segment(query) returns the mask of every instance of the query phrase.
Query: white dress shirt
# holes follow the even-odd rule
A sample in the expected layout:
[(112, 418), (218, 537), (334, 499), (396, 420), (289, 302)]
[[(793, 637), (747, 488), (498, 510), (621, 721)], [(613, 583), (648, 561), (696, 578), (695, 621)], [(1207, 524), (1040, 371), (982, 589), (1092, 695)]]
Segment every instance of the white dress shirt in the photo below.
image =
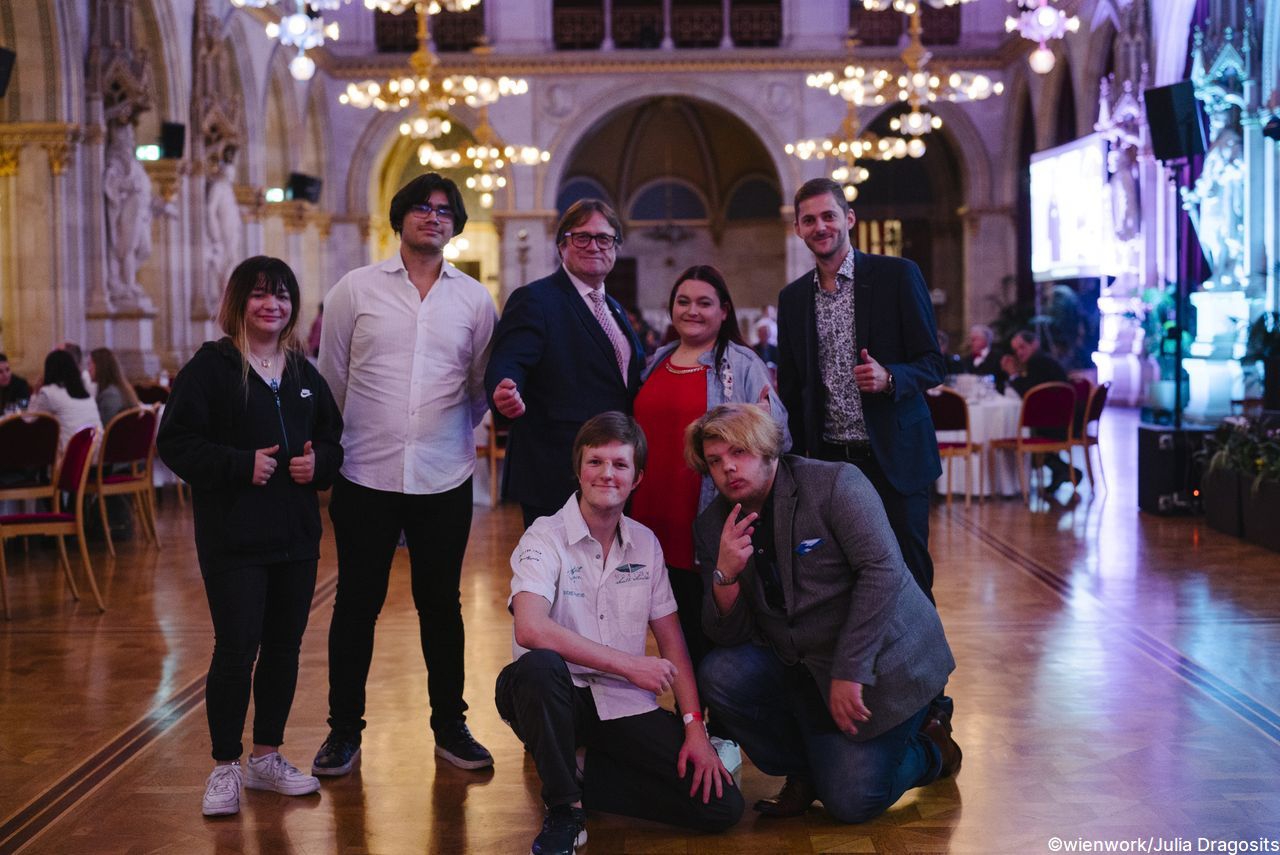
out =
[(399, 254), (385, 261), (349, 272), (326, 296), (318, 367), (327, 382), (344, 417), (342, 475), (352, 482), (372, 489), (413, 494), (435, 494), (460, 486), (473, 473), (475, 461), (473, 430), (487, 408), (483, 377), (497, 314), (492, 298), (481, 283), (444, 261), (438, 280), (422, 300)]
[[(621, 370), (624, 381), (628, 376), (629, 367), (632, 356), (631, 339), (610, 308), (609, 314), (620, 334), (624, 347), (622, 355), (622, 360)], [(594, 316), (594, 309), (590, 293), (596, 290), (575, 276), (565, 267), (565, 272), (585, 303), (589, 312)], [(603, 283), (599, 289), (603, 294)], [(609, 308), (607, 301), (604, 305)]]
[[(601, 545), (591, 536), (575, 495), (553, 516), (538, 518), (523, 535), (510, 559), (513, 573), (508, 609), (518, 592), (537, 593), (551, 603), (549, 616), (555, 623), (590, 640), (628, 654), (644, 657), (649, 622), (674, 613), (677, 609), (659, 542), (648, 528), (624, 516), (607, 558), (603, 560)], [(600, 719), (607, 720), (644, 713), (657, 708), (656, 696), (621, 677), (568, 662), (568, 668), (575, 686), (590, 688)], [(513, 641), (513, 660), (528, 652)]]

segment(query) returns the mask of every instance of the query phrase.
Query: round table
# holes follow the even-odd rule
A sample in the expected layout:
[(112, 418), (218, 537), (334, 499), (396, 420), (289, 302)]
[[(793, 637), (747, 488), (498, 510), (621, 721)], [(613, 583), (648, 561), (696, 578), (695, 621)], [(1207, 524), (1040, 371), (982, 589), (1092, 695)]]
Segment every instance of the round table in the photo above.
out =
[[(1016, 496), (1021, 494), (1016, 463), (1011, 454), (991, 454), (987, 444), (990, 440), (1015, 436), (1021, 409), (1021, 399), (1014, 395), (992, 395), (968, 399), (970, 434), (971, 443), (983, 445), (974, 471), (982, 473), (978, 482), (983, 485), (982, 495)], [(951, 490), (958, 494), (965, 494), (970, 465), (964, 458), (954, 457), (943, 461), (944, 471), (937, 483), (938, 492), (945, 494), (947, 487), (946, 466), (952, 466)], [(936, 436), (940, 442), (964, 442), (963, 431), (939, 431)], [(970, 492), (974, 495), (980, 494), (976, 483)]]

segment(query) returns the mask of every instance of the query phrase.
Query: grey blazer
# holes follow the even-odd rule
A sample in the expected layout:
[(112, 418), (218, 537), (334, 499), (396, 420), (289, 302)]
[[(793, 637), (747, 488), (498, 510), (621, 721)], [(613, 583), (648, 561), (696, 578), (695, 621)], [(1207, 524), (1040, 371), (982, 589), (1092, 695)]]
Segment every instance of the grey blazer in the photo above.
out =
[(755, 641), (769, 644), (785, 664), (804, 663), (827, 700), (832, 678), (859, 682), (872, 719), (858, 728), (857, 740), (871, 739), (908, 719), (942, 691), (955, 664), (937, 612), (906, 568), (879, 497), (866, 477), (855, 466), (784, 455), (779, 463), (773, 489), (775, 545), (785, 602), (785, 614), (769, 608), (752, 558), (741, 576), (742, 592), (731, 611), (721, 617), (714, 601), (711, 575), (716, 565), (720, 535), (731, 506), (719, 495), (695, 522), (695, 550), (704, 575), (703, 627), (714, 644), (729, 646)]

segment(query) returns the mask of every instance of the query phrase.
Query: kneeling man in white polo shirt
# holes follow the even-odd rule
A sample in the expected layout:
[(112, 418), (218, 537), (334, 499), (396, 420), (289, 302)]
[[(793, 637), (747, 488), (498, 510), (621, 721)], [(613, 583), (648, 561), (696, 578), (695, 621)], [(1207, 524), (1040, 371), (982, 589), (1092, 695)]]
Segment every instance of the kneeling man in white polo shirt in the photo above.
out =
[[(537, 519), (524, 534), (511, 558), (515, 660), (498, 675), (496, 706), (535, 760), (548, 813), (532, 848), (533, 855), (571, 855), (586, 839), (584, 807), (706, 831), (720, 831), (735, 825), (743, 811), (743, 800), (707, 737), (693, 673), (659, 543), (650, 530), (623, 515), (624, 506), (643, 475), (647, 449), (643, 432), (630, 416), (609, 411), (585, 422), (573, 444), (573, 463), (580, 488), (555, 515)], [(672, 688), (682, 717), (659, 707), (655, 696)], [(660, 656), (645, 655), (646, 629), (653, 631)]]

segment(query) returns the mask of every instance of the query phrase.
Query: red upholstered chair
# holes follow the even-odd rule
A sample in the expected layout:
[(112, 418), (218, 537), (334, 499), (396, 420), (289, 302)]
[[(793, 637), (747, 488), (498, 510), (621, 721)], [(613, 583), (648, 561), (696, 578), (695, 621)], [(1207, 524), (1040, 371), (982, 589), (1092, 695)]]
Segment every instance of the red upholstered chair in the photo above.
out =
[[(1092, 388), (1084, 410), (1083, 423), (1073, 435), (1071, 441), (1073, 447), (1079, 447), (1083, 450), (1086, 472), (1092, 488), (1096, 488), (1097, 484), (1092, 467), (1090, 449), (1097, 448), (1100, 418), (1107, 402), (1111, 382), (1108, 381)], [(1097, 455), (1098, 459), (1098, 473), (1104, 489), (1106, 485), (1102, 465), (1102, 456), (1099, 448)]]
[[(1035, 458), (1070, 450), (1075, 407), (1075, 392), (1070, 384), (1062, 382), (1041, 383), (1027, 391), (1023, 398), (1017, 434), (1013, 437), (989, 440), (989, 449), (1011, 451), (1015, 453), (1024, 500), (1030, 503), (1030, 485), (1024, 457), (1029, 454)], [(1035, 435), (1036, 431), (1052, 431), (1060, 436)], [(1070, 468), (1073, 492), (1076, 486), (1074, 467)]]
[[(973, 486), (973, 458), (981, 455), (982, 443), (973, 443), (970, 431), (968, 403), (964, 397), (951, 389), (942, 388), (928, 391), (925, 396), (936, 431), (964, 431), (963, 441), (938, 441), (939, 454), (944, 459), (946, 467), (946, 499), (948, 506), (952, 499), (951, 481), (952, 471), (952, 458), (963, 458), (966, 466), (965, 501), (966, 506), (970, 505)], [(980, 481), (978, 489), (979, 499), (984, 495), (984, 486)], [(979, 478), (983, 478), (982, 467), (979, 466)]]
[(115, 552), (107, 517), (106, 496), (125, 495), (132, 497), (133, 505), (145, 535), (159, 547), (152, 483), (152, 474), (158, 418), (156, 408), (143, 406), (127, 409), (118, 414), (106, 425), (94, 476), (86, 489), (99, 497), (98, 507), (109, 551), (114, 557)]
[[(7, 539), (18, 536), (45, 535), (56, 537), (62, 565), (74, 599), (79, 600), (79, 593), (75, 584), (65, 546), (64, 537), (73, 534), (77, 537), (81, 558), (90, 587), (100, 611), (105, 609), (93, 572), (86, 544), (84, 529), (84, 497), (88, 471), (91, 464), (97, 428), (85, 426), (69, 440), (53, 483), (47, 486), (43, 497), (51, 501), (51, 511), (0, 515), (0, 591), (3, 595), (6, 619), (11, 617), (6, 584), (7, 568), (4, 555), (4, 544)], [(65, 494), (71, 497), (68, 510), (62, 508), (61, 497)]]
[(1077, 438), (1081, 435), (1082, 431), (1087, 403), (1094, 387), (1093, 382), (1086, 376), (1070, 376), (1069, 381), (1076, 395), (1076, 410), (1073, 422), (1073, 435)]
[(47, 497), (56, 465), (60, 427), (58, 419), (47, 413), (18, 413), (0, 418), (0, 480), (0, 500), (20, 500)]

